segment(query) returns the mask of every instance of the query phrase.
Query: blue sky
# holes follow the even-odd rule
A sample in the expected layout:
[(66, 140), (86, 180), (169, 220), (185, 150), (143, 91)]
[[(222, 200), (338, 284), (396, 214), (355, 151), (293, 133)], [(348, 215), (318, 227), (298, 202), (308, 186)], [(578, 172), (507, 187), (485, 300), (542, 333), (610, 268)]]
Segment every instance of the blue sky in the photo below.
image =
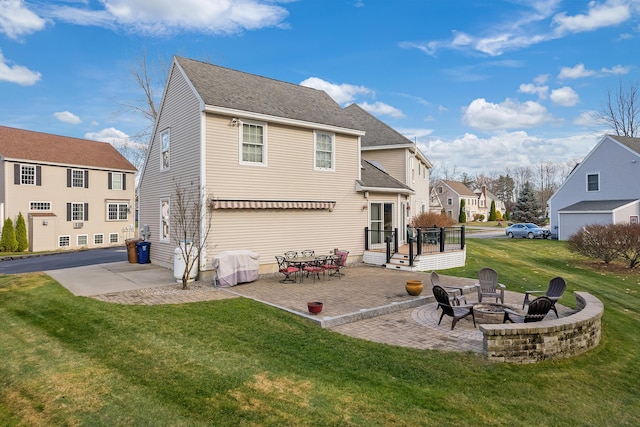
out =
[(355, 102), (418, 144), (429, 160), (440, 170), (490, 174), (543, 162), (570, 163), (585, 156), (607, 129), (590, 117), (605, 104), (608, 91), (640, 80), (640, 0), (570, 1), (550, 0), (472, 1), (301, 0), (293, 1), (243, 0), (80, 0), (48, 1), (0, 0), (0, 125), (104, 141), (120, 144), (144, 128), (143, 118), (123, 109), (121, 105), (133, 103), (142, 95), (131, 80), (129, 69), (145, 49), (150, 60), (176, 54), (271, 78), (325, 90), (343, 107)]

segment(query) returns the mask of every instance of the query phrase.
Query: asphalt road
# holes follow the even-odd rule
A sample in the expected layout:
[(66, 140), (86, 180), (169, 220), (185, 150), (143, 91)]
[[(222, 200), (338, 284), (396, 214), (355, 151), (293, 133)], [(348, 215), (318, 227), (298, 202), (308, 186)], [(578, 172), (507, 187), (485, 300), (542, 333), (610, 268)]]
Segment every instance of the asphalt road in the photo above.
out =
[(67, 252), (57, 252), (52, 254), (28, 256), (12, 259), (5, 259), (0, 262), (0, 274), (10, 274), (34, 272), (53, 270), (107, 263), (118, 262), (127, 260), (127, 252), (126, 247), (117, 247)]

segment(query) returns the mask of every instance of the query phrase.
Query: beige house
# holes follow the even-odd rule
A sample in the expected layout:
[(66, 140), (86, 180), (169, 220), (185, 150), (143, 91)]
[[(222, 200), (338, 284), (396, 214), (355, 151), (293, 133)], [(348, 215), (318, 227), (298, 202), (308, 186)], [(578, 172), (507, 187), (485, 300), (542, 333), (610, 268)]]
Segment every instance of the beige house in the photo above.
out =
[(0, 155), (2, 171), (2, 184), (0, 188), (0, 215), (3, 225), (6, 218), (11, 218), (14, 223), (21, 212), (26, 222), (30, 251), (101, 247), (124, 244), (125, 239), (134, 236), (135, 217), (135, 167), (128, 161), (110, 144), (0, 126)]
[(467, 221), (472, 221), (475, 215), (480, 214), (484, 215), (484, 208), (480, 210), (478, 196), (469, 188), (464, 183), (450, 180), (440, 180), (435, 186), (435, 192), (443, 207), (444, 212), (449, 216), (457, 220), (459, 216), (461, 203), (464, 199), (465, 205), (465, 210)]
[(478, 199), (478, 213), (484, 216), (484, 221), (488, 221), (491, 210), (491, 206), (492, 202), (494, 203), (496, 212), (500, 212), (501, 215), (504, 216), (506, 209), (504, 202), (501, 200), (483, 185), (481, 188), (473, 190)]
[(405, 137), (355, 104), (344, 108), (367, 133), (362, 137), (361, 150), (363, 159), (368, 161), (401, 183), (410, 190), (398, 193), (394, 190), (385, 192), (378, 192), (376, 199), (370, 199), (371, 220), (375, 219), (378, 214), (382, 216), (384, 222), (403, 231), (400, 237), (400, 243), (404, 243), (405, 237), (404, 231), (412, 218), (424, 212), (428, 212), (430, 204), (429, 189), (429, 170), (432, 166), (416, 144)]

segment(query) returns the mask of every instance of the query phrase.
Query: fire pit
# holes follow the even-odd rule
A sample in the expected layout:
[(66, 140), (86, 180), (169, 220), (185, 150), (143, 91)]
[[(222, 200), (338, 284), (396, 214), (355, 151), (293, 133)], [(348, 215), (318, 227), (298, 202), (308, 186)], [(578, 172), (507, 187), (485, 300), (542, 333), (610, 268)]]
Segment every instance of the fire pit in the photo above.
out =
[(478, 303), (473, 305), (473, 310), (476, 323), (485, 324), (499, 324), (503, 322), (504, 314), (504, 310), (505, 306), (500, 304), (494, 303)]

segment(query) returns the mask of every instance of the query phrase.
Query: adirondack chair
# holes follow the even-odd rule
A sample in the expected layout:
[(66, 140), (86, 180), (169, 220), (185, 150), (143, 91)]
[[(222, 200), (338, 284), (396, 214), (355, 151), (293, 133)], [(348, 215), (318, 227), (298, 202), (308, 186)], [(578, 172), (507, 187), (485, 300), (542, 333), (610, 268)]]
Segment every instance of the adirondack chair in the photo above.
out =
[(457, 322), (461, 319), (471, 315), (473, 320), (474, 328), (476, 327), (475, 319), (473, 311), (473, 306), (469, 305), (459, 306), (455, 306), (451, 304), (450, 297), (446, 290), (442, 287), (437, 285), (433, 287), (433, 294), (438, 304), (438, 308), (442, 308), (442, 313), (439, 320), (438, 325), (440, 325), (442, 318), (446, 315), (452, 317), (452, 323), (451, 330), (453, 330)]
[(553, 305), (553, 301), (547, 297), (541, 296), (530, 302), (527, 313), (523, 314), (507, 308), (504, 309), (504, 313), (503, 323), (509, 321), (513, 323), (524, 323), (537, 322), (543, 320)]
[(546, 291), (527, 291), (526, 290), (522, 308), (524, 309), (526, 305), (530, 305), (530, 296), (539, 293), (544, 293), (544, 296), (548, 297), (553, 302), (552, 309), (555, 313), (557, 318), (558, 316), (559, 318), (557, 310), (555, 306), (556, 302), (561, 298), (566, 288), (566, 284), (565, 280), (561, 277), (556, 277), (550, 280), (548, 288)]

